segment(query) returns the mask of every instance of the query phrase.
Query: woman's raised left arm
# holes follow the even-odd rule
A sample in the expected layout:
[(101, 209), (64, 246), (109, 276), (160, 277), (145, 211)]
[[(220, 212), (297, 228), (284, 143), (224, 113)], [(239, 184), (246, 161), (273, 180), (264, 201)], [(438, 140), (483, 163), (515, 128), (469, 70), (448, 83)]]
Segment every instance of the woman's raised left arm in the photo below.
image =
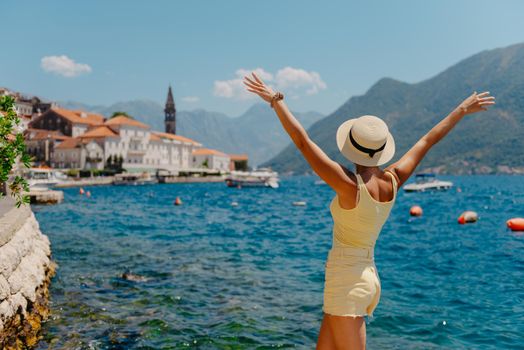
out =
[(462, 118), (466, 115), (484, 111), (489, 107), (495, 104), (495, 98), (486, 91), (478, 95), (476, 92), (467, 98), (455, 109), (447, 116), (437, 124), (425, 135), (405, 154), (395, 163), (387, 168), (396, 175), (399, 181), (399, 186), (406, 182), (429, 150), (449, 133)]

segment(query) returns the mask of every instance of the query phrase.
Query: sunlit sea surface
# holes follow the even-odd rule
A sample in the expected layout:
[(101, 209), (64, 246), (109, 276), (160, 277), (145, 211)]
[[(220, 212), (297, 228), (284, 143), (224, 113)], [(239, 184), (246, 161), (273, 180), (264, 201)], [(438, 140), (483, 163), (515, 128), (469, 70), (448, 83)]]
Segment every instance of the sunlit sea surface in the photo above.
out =
[[(327, 186), (315, 186), (313, 177), (283, 178), (280, 189), (230, 189), (222, 183), (91, 187), (92, 198), (79, 195), (77, 189), (66, 189), (63, 205), (33, 207), (43, 231), (51, 240), (54, 259), (59, 266), (51, 288), (51, 318), (44, 326), (44, 337), (37, 349), (176, 349), (180, 348), (227, 349), (313, 348), (320, 327), (325, 259), (331, 244), (332, 221), (327, 207), (334, 194)], [(516, 176), (471, 176), (467, 177), (448, 177), (460, 188), (438, 193), (401, 193), (377, 243), (376, 261), (383, 288), (381, 300), (373, 318), (367, 321), (368, 349), (524, 349), (524, 235), (510, 232), (504, 223), (511, 217), (524, 216), (524, 178)], [(478, 223), (461, 226), (457, 224), (457, 218), (463, 210), (475, 210), (480, 216)], [(408, 211), (416, 203), (424, 209), (424, 217), (411, 220)], [(121, 277), (124, 272), (135, 274), (143, 281), (130, 281)], [(172, 205), (177, 195), (183, 200), (183, 206)], [(304, 207), (293, 206), (292, 201), (307, 201)]]

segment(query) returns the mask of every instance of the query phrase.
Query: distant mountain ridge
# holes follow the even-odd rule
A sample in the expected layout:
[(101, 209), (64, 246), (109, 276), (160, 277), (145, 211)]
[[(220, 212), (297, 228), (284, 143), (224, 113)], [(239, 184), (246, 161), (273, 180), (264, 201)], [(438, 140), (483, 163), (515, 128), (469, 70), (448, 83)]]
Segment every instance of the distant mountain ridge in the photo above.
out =
[[(352, 97), (332, 114), (317, 122), (309, 128), (308, 133), (315, 142), (334, 159), (344, 164), (348, 164), (336, 147), (335, 134), (338, 127), (345, 120), (367, 114), (377, 115), (386, 121), (395, 138), (397, 150), (394, 160), (399, 158), (422, 136), (473, 91), (490, 91), (497, 99), (497, 105), (487, 112), (465, 117), (450, 134), (430, 151), (419, 168), (437, 172), (461, 174), (488, 173), (524, 172), (524, 43), (511, 46), (482, 52), (460, 62), (432, 78), (415, 84), (410, 84), (389, 78), (382, 78), (363, 95)], [(264, 164), (280, 171), (302, 173), (310, 171), (309, 166), (291, 143), (274, 158)]]
[[(279, 121), (273, 110), (266, 104), (255, 104), (240, 116), (232, 118), (222, 113), (208, 111), (201, 109), (190, 111), (177, 111), (177, 133), (201, 142), (205, 147), (214, 148), (229, 153), (247, 153), (249, 157), (249, 164), (255, 166), (272, 158), (288, 144), (289, 138), (281, 126)], [(108, 117), (115, 111), (124, 111), (138, 120), (149, 125), (155, 130), (164, 131), (164, 115), (163, 106), (152, 100), (133, 100), (125, 102), (116, 103), (110, 106), (91, 105), (70, 101), (58, 103), (65, 108), (96, 112)], [(307, 128), (324, 116), (317, 112), (307, 112), (301, 113), (295, 112), (297, 117)]]

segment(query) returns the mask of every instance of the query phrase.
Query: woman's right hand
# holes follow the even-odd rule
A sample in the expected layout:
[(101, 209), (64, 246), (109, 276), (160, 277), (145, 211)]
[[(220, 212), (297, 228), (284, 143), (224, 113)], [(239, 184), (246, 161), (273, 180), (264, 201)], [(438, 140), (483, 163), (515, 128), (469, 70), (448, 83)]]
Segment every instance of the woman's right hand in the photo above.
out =
[(495, 97), (491, 96), (489, 92), (485, 92), (478, 94), (475, 91), (472, 95), (467, 98), (460, 104), (458, 108), (462, 111), (464, 115), (471, 114), (481, 111), (486, 111), (488, 107), (495, 104)]
[(252, 71), (252, 79), (248, 76), (244, 76), (244, 82), (247, 90), (256, 94), (260, 96), (266, 102), (270, 103), (275, 93), (272, 88), (268, 86)]

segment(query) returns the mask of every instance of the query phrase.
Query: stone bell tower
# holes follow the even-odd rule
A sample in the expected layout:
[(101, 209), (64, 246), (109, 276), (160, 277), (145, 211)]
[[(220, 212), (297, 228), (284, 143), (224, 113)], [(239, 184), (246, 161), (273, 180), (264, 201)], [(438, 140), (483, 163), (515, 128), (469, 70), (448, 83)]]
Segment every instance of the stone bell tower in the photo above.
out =
[(164, 111), (165, 113), (165, 132), (167, 133), (176, 134), (176, 109), (171, 86), (169, 86), (169, 88), (166, 102)]

